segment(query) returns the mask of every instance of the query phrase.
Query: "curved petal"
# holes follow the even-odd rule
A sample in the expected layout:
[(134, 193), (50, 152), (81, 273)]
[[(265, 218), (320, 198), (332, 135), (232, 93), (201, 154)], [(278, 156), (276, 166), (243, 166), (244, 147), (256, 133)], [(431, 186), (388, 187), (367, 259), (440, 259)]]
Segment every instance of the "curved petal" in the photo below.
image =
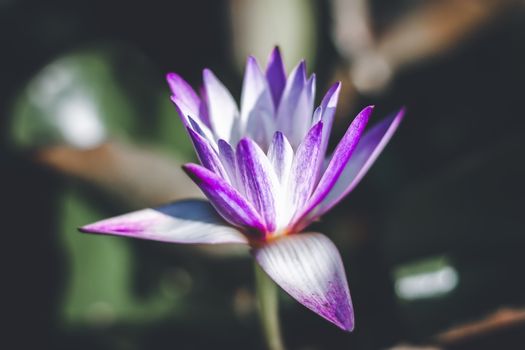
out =
[(195, 150), (202, 165), (211, 171), (212, 171), (221, 177), (221, 178), (231, 180), (228, 174), (224, 168), (219, 156), (216, 151), (205, 138), (200, 135), (191, 128), (187, 128), (188, 133), (193, 143)]
[(280, 286), (295, 299), (308, 308), (344, 330), (351, 331), (354, 327), (354, 313), (343, 264), (338, 251), (334, 244), (324, 235), (317, 233), (305, 233), (285, 236), (253, 250), (253, 254), (256, 260), (265, 272)]
[(241, 227), (255, 234), (267, 231), (259, 215), (251, 204), (245, 200), (239, 192), (216, 174), (203, 167), (196, 164), (189, 163), (184, 165), (183, 168), (190, 177), (200, 188), (220, 215), (227, 221), (235, 226)]
[(262, 147), (266, 149), (270, 142), (275, 127), (274, 118), (274, 109), (272, 99), (266, 79), (254, 57), (250, 56), (247, 61), (244, 78), (242, 94), (241, 95), (241, 130), (246, 130), (247, 135), (249, 135)]
[(238, 143), (236, 152), (237, 160), (237, 168), (239, 169), (240, 181), (243, 186), (245, 196), (249, 201), (261, 215), (269, 232), (272, 232), (276, 226), (276, 216), (278, 212), (279, 198), (280, 189), (277, 177), (267, 157), (257, 144), (252, 139), (244, 138)]
[(282, 131), (287, 137), (292, 145), (292, 146), (297, 147), (301, 140), (299, 137), (291, 137), (292, 135), (299, 134), (295, 129), (298, 125), (294, 117), (304, 117), (307, 113), (307, 93), (306, 66), (304, 61), (301, 61), (294, 69), (287, 80), (277, 112), (276, 116), (277, 130)]
[(267, 67), (266, 72), (266, 78), (268, 82), (269, 86), (271, 92), (274, 105), (274, 109), (277, 110), (281, 99), (282, 94), (286, 84), (286, 74), (285, 69), (280, 52), (279, 48), (275, 47), (271, 53), (269, 58)]
[(206, 92), (210, 122), (217, 137), (230, 141), (230, 137), (232, 133), (232, 129), (239, 114), (236, 103), (229, 91), (215, 75), (208, 69), (203, 70), (203, 79)]
[(317, 167), (316, 181), (318, 181), (324, 169), (326, 169), (324, 165), (326, 152), (328, 145), (336, 109), (341, 88), (341, 82), (337, 82), (331, 86), (325, 95), (319, 107), (315, 110), (312, 122), (314, 124), (320, 121), (323, 121), (323, 131), (320, 152), (319, 164), (315, 167)]
[(389, 141), (397, 129), (405, 114), (404, 108), (398, 112), (386, 118), (369, 130), (365, 132), (352, 155), (338, 179), (324, 199), (315, 210), (315, 215), (318, 216), (323, 214), (329, 210), (355, 188), (375, 161)]
[(199, 97), (190, 85), (181, 77), (175, 73), (167, 73), (166, 79), (171, 89), (172, 93), (172, 100), (176, 105), (180, 111), (183, 117), (191, 116), (194, 118), (198, 118), (201, 101)]
[(236, 163), (235, 152), (229, 143), (221, 139), (220, 138), (218, 142), (219, 156), (221, 162), (225, 169), (230, 179), (230, 183), (235, 187), (237, 186), (237, 167)]
[[(341, 82), (337, 82), (331, 86), (325, 95), (320, 105), (320, 111), (315, 114), (319, 114), (317, 118), (314, 117), (313, 124), (319, 121), (323, 121), (323, 138), (321, 150), (323, 157), (326, 152), (327, 147), (332, 127), (339, 96), (341, 88)], [(318, 118), (320, 120), (315, 120)]]
[(283, 133), (277, 131), (274, 135), (273, 139), (268, 151), (268, 158), (273, 167), (276, 174), (281, 184), (286, 186), (291, 168), (294, 156), (294, 152), (286, 137)]
[(159, 207), (144, 209), (104, 220), (81, 227), (79, 230), (86, 233), (105, 234), (174, 243), (199, 244), (248, 243), (247, 239), (241, 232), (227, 224), (217, 213), (207, 201), (199, 200), (184, 200)]
[(303, 141), (299, 146), (294, 157), (288, 184), (288, 197), (290, 202), (290, 206), (293, 210), (293, 215), (304, 206), (308, 199), (311, 195), (314, 188), (318, 171), (316, 167), (319, 163), (320, 153), (320, 147), (322, 138), (323, 123), (319, 122), (312, 127)]
[(304, 209), (298, 217), (298, 221), (302, 221), (305, 215), (312, 211), (315, 208), (326, 198), (340, 176), (357, 146), (358, 142), (372, 112), (373, 107), (369, 106), (361, 111), (351, 124), (336, 148), (326, 170), (322, 176), (316, 188)]

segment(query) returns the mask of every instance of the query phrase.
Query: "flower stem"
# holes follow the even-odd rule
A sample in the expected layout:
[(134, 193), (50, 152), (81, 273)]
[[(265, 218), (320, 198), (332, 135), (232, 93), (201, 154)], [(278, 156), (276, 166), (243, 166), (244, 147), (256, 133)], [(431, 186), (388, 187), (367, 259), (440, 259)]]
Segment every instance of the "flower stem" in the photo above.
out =
[(279, 319), (278, 314), (278, 299), (277, 286), (259, 266), (255, 261), (254, 265), (255, 269), (256, 291), (258, 302), (260, 320), (265, 339), (269, 350), (284, 350), (284, 348), (281, 336)]

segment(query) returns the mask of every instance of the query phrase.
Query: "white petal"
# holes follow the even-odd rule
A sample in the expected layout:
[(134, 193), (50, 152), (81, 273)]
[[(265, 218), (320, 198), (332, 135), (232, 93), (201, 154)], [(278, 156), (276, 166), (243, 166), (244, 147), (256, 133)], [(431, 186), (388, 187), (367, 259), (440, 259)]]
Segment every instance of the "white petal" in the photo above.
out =
[(239, 114), (236, 103), (229, 91), (215, 75), (210, 70), (205, 69), (203, 73), (203, 79), (206, 91), (209, 113), (210, 122), (217, 137), (231, 142), (232, 129)]
[(317, 233), (305, 233), (286, 236), (277, 239), (259, 248), (254, 249), (253, 253), (257, 261), (265, 272), (280, 286), (295, 299), (305, 306), (344, 330), (351, 331), (354, 326), (354, 314), (344, 268), (338, 251), (334, 244), (324, 235)]
[(123, 236), (174, 243), (199, 244), (240, 243), (247, 243), (246, 237), (240, 232), (226, 223), (206, 200), (184, 200), (156, 208), (144, 209), (100, 221), (80, 228), (82, 232)]

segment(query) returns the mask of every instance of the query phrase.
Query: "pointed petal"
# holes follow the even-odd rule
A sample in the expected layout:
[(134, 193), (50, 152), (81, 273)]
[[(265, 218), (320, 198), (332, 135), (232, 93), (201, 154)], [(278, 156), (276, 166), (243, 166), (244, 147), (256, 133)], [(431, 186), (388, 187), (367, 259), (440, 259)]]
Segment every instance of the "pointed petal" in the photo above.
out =
[(238, 170), (239, 168), (240, 180), (243, 185), (245, 196), (249, 201), (261, 215), (269, 232), (272, 232), (276, 226), (276, 211), (279, 200), (278, 196), (280, 187), (277, 177), (267, 157), (257, 144), (250, 139), (244, 138), (238, 143), (236, 153)]
[(299, 125), (294, 118), (297, 116), (303, 116), (307, 111), (303, 111), (306, 104), (306, 96), (305, 92), (306, 88), (306, 66), (304, 61), (301, 61), (294, 69), (287, 81), (277, 112), (277, 129), (285, 134), (288, 138), (293, 147), (295, 147), (299, 144), (300, 140), (295, 138), (293, 140), (291, 137), (294, 133), (294, 129)]
[(292, 148), (290, 144), (282, 132), (277, 131), (274, 135), (272, 142), (269, 148), (268, 154), (268, 158), (273, 167), (276, 174), (281, 184), (287, 184), (288, 179), (292, 164), (293, 160), (294, 153)]
[(331, 86), (325, 95), (321, 103), (320, 107), (321, 109), (320, 114), (320, 118), (323, 122), (323, 137), (322, 148), (321, 146), (323, 157), (326, 152), (327, 147), (332, 127), (339, 96), (341, 88), (341, 83), (337, 82)]
[(181, 77), (175, 73), (169, 73), (166, 77), (168, 83), (172, 91), (172, 101), (175, 103), (183, 117), (191, 116), (198, 119), (199, 113), (199, 108), (201, 101), (197, 94), (189, 84)]
[(240, 232), (226, 223), (206, 200), (184, 200), (159, 207), (140, 210), (101, 221), (80, 228), (81, 232), (132, 237), (142, 239), (174, 243), (201, 244), (242, 243), (248, 243), (246, 237)]
[(193, 143), (195, 150), (202, 165), (209, 170), (212, 171), (222, 178), (227, 180), (231, 180), (228, 175), (222, 164), (218, 154), (214, 148), (210, 144), (206, 139), (190, 128), (187, 128), (188, 133)]
[(241, 98), (241, 128), (246, 130), (247, 134), (263, 148), (267, 148), (271, 139), (274, 127), (274, 109), (271, 95), (265, 78), (255, 58), (250, 56), (247, 61)]
[(265, 227), (259, 215), (251, 204), (246, 201), (238, 191), (221, 178), (214, 173), (199, 165), (189, 163), (184, 165), (183, 168), (190, 177), (200, 188), (220, 215), (227, 221), (235, 226), (241, 227), (250, 231), (261, 232), (265, 232)]
[(337, 146), (325, 172), (322, 176), (312, 196), (298, 218), (298, 220), (302, 220), (304, 216), (321, 203), (327, 196), (340, 176), (348, 162), (358, 143), (371, 113), (374, 107), (370, 106), (362, 110), (350, 125), (345, 134)]
[(217, 137), (229, 141), (232, 133), (232, 129), (234, 122), (238, 117), (239, 112), (235, 101), (230, 93), (222, 83), (208, 68), (203, 71), (203, 79), (208, 101), (208, 108), (210, 123)]
[[(316, 90), (316, 76), (314, 72), (310, 77), (307, 82), (307, 90), (306, 88), (307, 100), (308, 106), (310, 110), (313, 110), (313, 107)], [(312, 114), (313, 113), (309, 113), (308, 117), (311, 118)]]
[[(198, 121), (198, 119), (195, 119), (188, 115), (187, 119), (189, 122), (187, 126), (187, 129), (191, 129), (192, 130), (201, 136), (208, 141), (213, 148), (216, 149), (217, 147), (216, 141), (214, 136), (210, 129), (205, 125), (201, 122)], [(191, 134), (190, 137), (191, 139)]]
[(323, 126), (323, 122), (319, 122), (311, 128), (304, 140), (299, 146), (294, 157), (288, 185), (288, 194), (291, 208), (294, 208), (294, 214), (303, 207), (312, 193), (315, 185), (317, 171), (316, 167), (319, 163), (321, 139)]
[(336, 109), (342, 83), (338, 82), (331, 86), (325, 95), (320, 105), (314, 113), (313, 123), (317, 123), (320, 119), (323, 123), (323, 132), (320, 153), (319, 163), (317, 166), (318, 171), (317, 176), (317, 180), (319, 180), (321, 173), (325, 168), (324, 165), (325, 157), (328, 145)]
[(277, 239), (259, 248), (253, 249), (253, 255), (264, 271), (280, 286), (295, 299), (308, 308), (344, 330), (351, 331), (354, 327), (354, 313), (343, 264), (338, 251), (334, 244), (324, 235), (317, 233), (306, 233), (286, 236)]
[(321, 215), (329, 210), (354, 189), (370, 168), (382, 151), (397, 129), (404, 116), (405, 110), (401, 109), (398, 113), (392, 115), (386, 118), (372, 128), (363, 135), (346, 166), (326, 197), (315, 210), (317, 216)]
[(286, 82), (286, 74), (285, 69), (280, 52), (279, 48), (275, 47), (271, 53), (269, 58), (267, 67), (266, 72), (266, 78), (268, 82), (272, 96), (273, 101), (275, 110), (278, 108), (281, 98)]

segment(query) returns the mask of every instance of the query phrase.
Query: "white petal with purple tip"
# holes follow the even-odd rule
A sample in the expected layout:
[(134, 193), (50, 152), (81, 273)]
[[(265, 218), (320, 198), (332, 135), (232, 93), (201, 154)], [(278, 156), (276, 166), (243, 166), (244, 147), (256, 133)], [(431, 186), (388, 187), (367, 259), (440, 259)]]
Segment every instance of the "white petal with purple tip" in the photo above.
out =
[(261, 247), (253, 249), (253, 254), (261, 267), (273, 280), (295, 299), (308, 308), (346, 331), (351, 331), (354, 326), (354, 313), (343, 264), (338, 251), (334, 244), (325, 236), (318, 233), (305, 233), (278, 238)]
[(395, 132), (404, 116), (405, 110), (401, 109), (398, 113), (386, 118), (369, 130), (365, 132), (352, 155), (338, 179), (324, 200), (321, 202), (316, 210), (316, 215), (321, 215), (328, 211), (354, 189), (370, 168), (384, 148)]
[(316, 177), (318, 172), (316, 167), (319, 163), (321, 139), (323, 126), (323, 122), (319, 122), (311, 128), (304, 140), (299, 146), (295, 154), (288, 183), (288, 195), (290, 208), (299, 209), (303, 207), (312, 193), (315, 185)]
[(200, 161), (203, 166), (225, 179), (231, 180), (223, 165), (219, 156), (216, 151), (207, 140), (192, 129), (188, 128), (187, 130), (193, 143), (194, 147)]
[(303, 113), (297, 110), (303, 109), (307, 102), (305, 91), (306, 81), (306, 69), (305, 62), (301, 61), (294, 69), (287, 80), (276, 115), (277, 130), (282, 131), (288, 138), (293, 147), (295, 147), (299, 144), (300, 140), (292, 139), (290, 136), (294, 133), (294, 129), (297, 125), (294, 116), (303, 115)]
[[(315, 215), (319, 214), (316, 209), (320, 203), (324, 200), (334, 186), (344, 169), (352, 154), (356, 148), (373, 108), (371, 105), (361, 111), (351, 124), (343, 137), (337, 146), (325, 172), (322, 176), (316, 188), (307, 204), (297, 217), (297, 221), (302, 221), (305, 216), (315, 210)], [(305, 223), (310, 220), (306, 220)]]
[(265, 232), (266, 228), (260, 216), (253, 206), (233, 187), (221, 177), (205, 168), (196, 164), (189, 163), (184, 165), (183, 168), (186, 172), (203, 192), (220, 215), (227, 221), (236, 226), (241, 227), (255, 233)]
[(280, 191), (280, 184), (270, 162), (265, 154), (255, 142), (247, 138), (243, 138), (239, 143), (236, 150), (237, 164), (237, 168), (239, 169), (240, 181), (242, 183), (245, 196), (261, 215), (265, 222), (268, 231), (271, 232), (276, 228), (276, 215), (280, 212), (279, 207), (282, 202), (279, 197)]
[(185, 117), (190, 116), (196, 119), (199, 115), (199, 107), (201, 102), (199, 97), (190, 85), (181, 77), (175, 73), (169, 73), (166, 77), (168, 83), (172, 91), (172, 100), (177, 106)]
[(219, 153), (219, 157), (230, 179), (230, 183), (235, 187), (237, 186), (237, 167), (236, 163), (235, 152), (229, 143), (219, 138), (218, 145)]
[(100, 221), (80, 228), (81, 231), (89, 233), (105, 234), (174, 243), (201, 244), (247, 243), (246, 237), (240, 232), (226, 223), (206, 200), (184, 200), (156, 208), (144, 209)]
[(230, 141), (232, 133), (232, 129), (239, 114), (237, 106), (235, 101), (228, 90), (216, 76), (208, 69), (203, 70), (203, 79), (206, 92), (210, 122), (217, 138), (221, 138)]
[(241, 130), (246, 130), (246, 134), (251, 136), (262, 148), (266, 149), (270, 142), (274, 130), (274, 109), (271, 94), (266, 79), (254, 57), (249, 57), (246, 66), (242, 93), (241, 98)]

